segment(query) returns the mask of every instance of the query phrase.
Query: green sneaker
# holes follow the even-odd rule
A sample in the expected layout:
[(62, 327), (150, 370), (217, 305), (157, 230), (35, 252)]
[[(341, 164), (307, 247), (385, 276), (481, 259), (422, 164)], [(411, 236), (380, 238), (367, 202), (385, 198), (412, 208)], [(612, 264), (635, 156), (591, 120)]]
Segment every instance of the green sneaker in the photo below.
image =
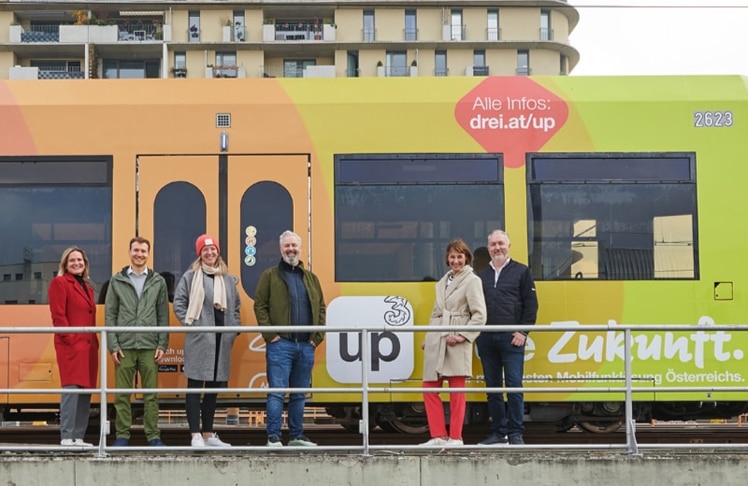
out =
[(318, 445), (310, 440), (305, 436), (301, 436), (290, 440), (288, 444), (289, 446), (304, 447), (315, 447)]

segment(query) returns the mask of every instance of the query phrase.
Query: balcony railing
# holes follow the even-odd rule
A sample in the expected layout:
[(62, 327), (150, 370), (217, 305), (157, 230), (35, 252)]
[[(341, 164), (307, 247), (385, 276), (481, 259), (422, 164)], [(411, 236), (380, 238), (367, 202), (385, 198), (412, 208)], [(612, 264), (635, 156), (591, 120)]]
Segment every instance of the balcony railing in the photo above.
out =
[(495, 28), (487, 28), (486, 31), (486, 40), (491, 41), (497, 41), (501, 39), (501, 28), (497, 28), (493, 27)]
[(59, 42), (59, 25), (31, 25), (28, 32), (22, 30), (21, 35), (21, 42), (27, 43), (44, 42)]
[(362, 29), (362, 40), (365, 42), (371, 42), (376, 41), (376, 29), (368, 29), (364, 28), (366, 29)]
[(119, 28), (119, 41), (147, 41), (162, 40), (162, 24), (131, 24), (118, 24)]
[(417, 41), (419, 38), (418, 33), (418, 29), (416, 28), (406, 28), (403, 32), (403, 39), (406, 41)]
[(473, 76), (488, 76), (489, 74), (489, 66), (479, 66), (475, 65), (477, 66), (473, 66)]
[(539, 31), (539, 39), (542, 41), (550, 41), (554, 40), (554, 34), (553, 29), (547, 28), (540, 28)]
[(457, 40), (466, 40), (467, 32), (467, 26), (463, 25), (464, 26), (458, 26), (452, 25), (450, 33), (450, 40), (456, 41)]
[(323, 40), (323, 25), (319, 22), (300, 20), (288, 20), (286, 21), (279, 21), (275, 22), (275, 40), (297, 41), (314, 40)]
[(238, 78), (238, 67), (234, 65), (218, 65), (213, 67), (213, 78)]
[(84, 72), (79, 68), (56, 69), (54, 68), (39, 68), (38, 79), (84, 79)]

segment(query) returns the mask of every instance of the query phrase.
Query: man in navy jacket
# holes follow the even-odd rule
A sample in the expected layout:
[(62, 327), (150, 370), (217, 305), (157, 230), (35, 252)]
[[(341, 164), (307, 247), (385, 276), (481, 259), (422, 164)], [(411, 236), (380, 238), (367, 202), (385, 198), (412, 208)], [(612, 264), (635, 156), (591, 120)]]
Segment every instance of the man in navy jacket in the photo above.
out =
[[(538, 303), (534, 282), (529, 267), (509, 258), (509, 252), (511, 245), (508, 234), (501, 230), (495, 230), (488, 235), (488, 248), (491, 258), (490, 265), (479, 273), (482, 283), (487, 309), (487, 326), (516, 325), (530, 325), (536, 322)], [(487, 387), (522, 388), (525, 344), (528, 333), (509, 330), (505, 332), (482, 332), (476, 342), (479, 356), (481, 360)], [(491, 419), (491, 435), (478, 444), (483, 445), (505, 444), (524, 445), (523, 436), (524, 399), (522, 393), (508, 393), (506, 406), (502, 393), (488, 393), (488, 408)]]

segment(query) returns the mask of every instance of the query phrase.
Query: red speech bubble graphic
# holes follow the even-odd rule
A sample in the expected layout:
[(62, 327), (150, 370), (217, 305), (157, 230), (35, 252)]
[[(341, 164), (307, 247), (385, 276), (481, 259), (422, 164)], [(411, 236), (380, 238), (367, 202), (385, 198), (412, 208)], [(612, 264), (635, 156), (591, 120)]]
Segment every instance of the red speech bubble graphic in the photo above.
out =
[(488, 152), (500, 152), (505, 154), (504, 167), (516, 168), (525, 165), (525, 153), (538, 151), (566, 122), (568, 115), (568, 108), (565, 101), (527, 77), (489, 77), (473, 89), (456, 104), (455, 117), (460, 125)]

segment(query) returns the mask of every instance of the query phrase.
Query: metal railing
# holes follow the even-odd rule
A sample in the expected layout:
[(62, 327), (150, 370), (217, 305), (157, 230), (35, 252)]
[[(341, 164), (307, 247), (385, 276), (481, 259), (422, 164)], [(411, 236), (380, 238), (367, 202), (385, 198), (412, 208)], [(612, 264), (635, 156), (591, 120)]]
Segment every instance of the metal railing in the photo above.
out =
[[(748, 444), (661, 444), (638, 444), (636, 438), (636, 422), (633, 416), (633, 394), (650, 393), (662, 394), (685, 392), (748, 392), (748, 386), (634, 386), (632, 370), (632, 348), (635, 342), (631, 333), (674, 332), (694, 332), (694, 325), (560, 325), (555, 323), (551, 326), (540, 325), (464, 326), (356, 326), (314, 327), (315, 331), (330, 333), (360, 333), (360, 363), (371, 363), (370, 350), (372, 334), (391, 333), (455, 332), (468, 331), (485, 333), (492, 332), (526, 331), (534, 334), (547, 332), (558, 333), (569, 331), (591, 333), (623, 333), (623, 368), (624, 377), (622, 386), (575, 387), (561, 386), (509, 388), (503, 387), (428, 388), (372, 385), (369, 376), (369, 366), (361, 366), (361, 386), (345, 387), (264, 388), (212, 388), (211, 393), (232, 393), (241, 392), (266, 395), (272, 393), (358, 394), (361, 398), (361, 418), (358, 429), (362, 435), (362, 446), (318, 446), (315, 450), (353, 451), (368, 455), (374, 450), (387, 451), (394, 449), (392, 445), (371, 445), (369, 438), (369, 395), (374, 394), (421, 394), (425, 392), (446, 393), (454, 392), (487, 393), (546, 393), (625, 394), (625, 444), (563, 445), (558, 444), (510, 446), (460, 446), (461, 450), (491, 450), (497, 447), (505, 448), (573, 450), (588, 450), (592, 449), (619, 450), (630, 455), (640, 454), (641, 449), (700, 449), (705, 448), (748, 449)], [(107, 385), (109, 355), (106, 345), (108, 333), (152, 332), (161, 333), (223, 332), (230, 333), (262, 332), (266, 328), (241, 326), (223, 327), (104, 327), (72, 328), (40, 327), (3, 327), (0, 334), (100, 333), (100, 375), (102, 384), (99, 388), (83, 389), (44, 388), (0, 389), (1, 394), (61, 394), (66, 393), (99, 395), (100, 403), (105, 404), (110, 394), (187, 393), (195, 390), (186, 388), (113, 388)], [(125, 449), (129, 451), (153, 450), (149, 447), (129, 447), (125, 448), (106, 446), (109, 422), (102, 411), (98, 445), (90, 448), (97, 456), (104, 457), (108, 451)], [(748, 332), (748, 325), (711, 325), (707, 328), (697, 328), (698, 332), (709, 333), (716, 331)], [(65, 446), (5, 446), (0, 446), (0, 451), (57, 450), (72, 450)], [(309, 326), (273, 326), (271, 331), (279, 333), (309, 331)], [(264, 446), (237, 446), (221, 451), (269, 451)], [(424, 450), (422, 445), (397, 445), (397, 451)], [(165, 446), (158, 450), (195, 450), (188, 446)]]

